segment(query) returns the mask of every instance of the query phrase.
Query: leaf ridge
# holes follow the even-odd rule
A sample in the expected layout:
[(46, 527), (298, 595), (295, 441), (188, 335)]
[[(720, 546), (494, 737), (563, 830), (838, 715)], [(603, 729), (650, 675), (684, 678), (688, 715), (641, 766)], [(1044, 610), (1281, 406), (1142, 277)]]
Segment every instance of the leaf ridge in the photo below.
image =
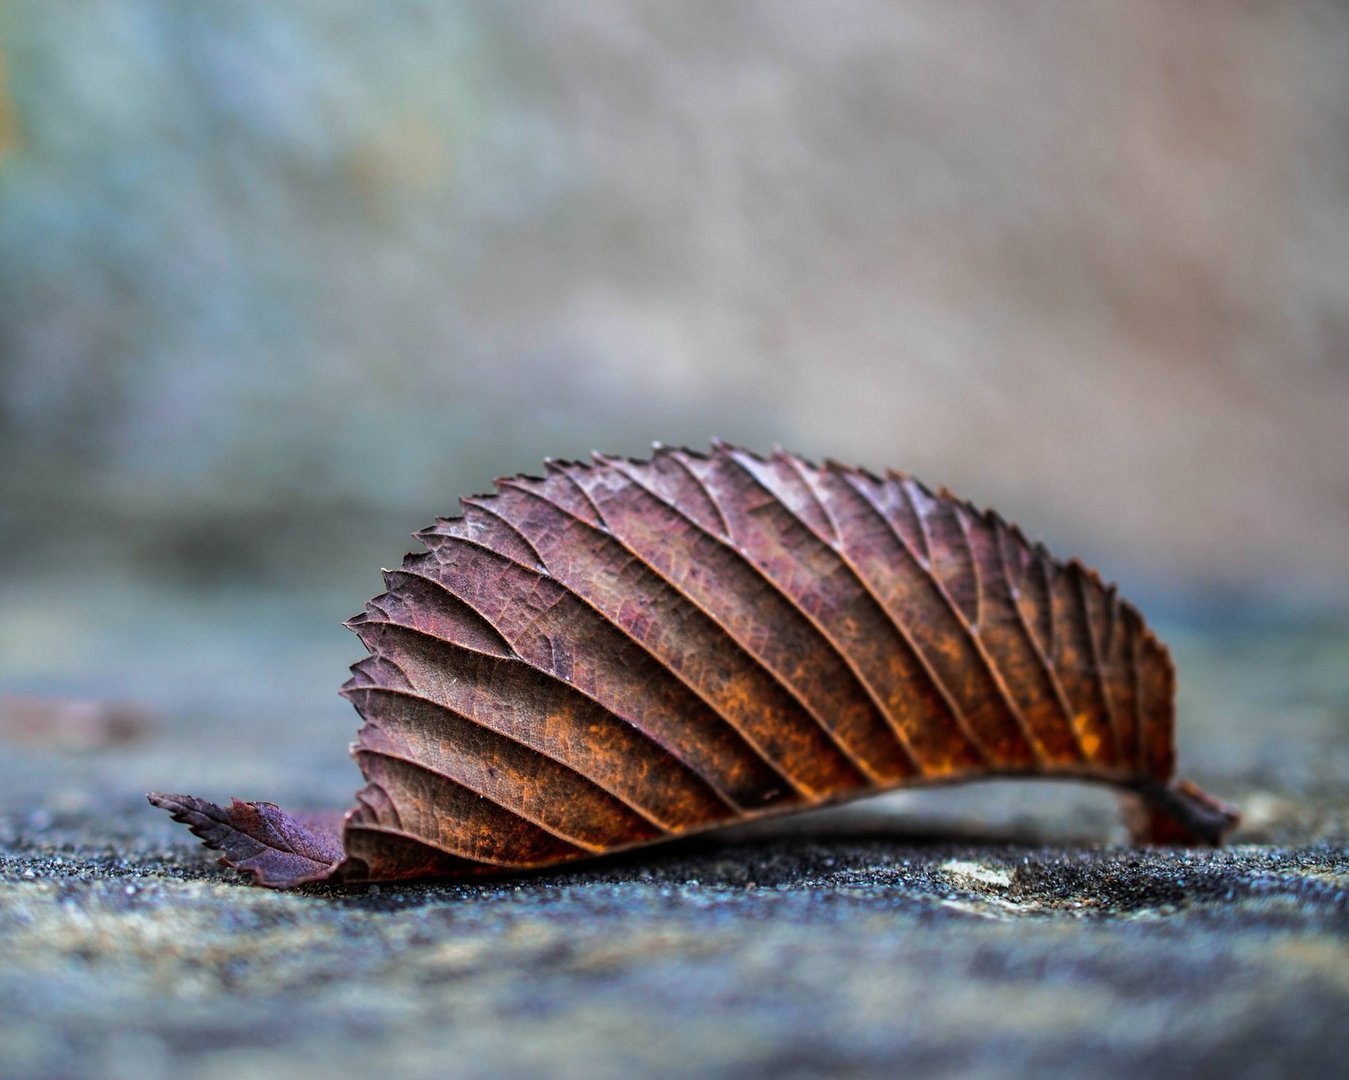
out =
[(723, 536), (729, 538), (731, 534), (730, 526), (718, 501), (712, 498), (705, 485), (697, 474), (684, 458), (682, 454), (669, 448), (662, 448), (662, 454), (674, 462), (689, 478), (696, 485), (702, 490), (717, 516)]
[[(683, 758), (675, 748), (668, 745), (646, 728), (573, 680), (564, 678), (554, 670), (549, 670), (522, 656), (512, 646), (512, 657), (505, 658), (474, 648), (461, 642), (444, 638), (429, 631), (394, 619), (388, 619), (386, 624), (398, 626), (412, 633), (421, 634), (445, 646), (473, 653), (488, 659), (512, 659), (531, 668), (551, 683), (576, 693), (590, 701), (618, 722), (637, 732), (704, 782), (731, 809), (744, 809), (710, 777), (706, 776), (699, 768)], [(444, 583), (405, 567), (398, 572), (426, 581), (471, 608), (491, 625), (496, 625), (470, 601), (454, 592)]]
[(814, 722), (821, 732), (856, 770), (868, 779), (872, 779), (869, 769), (845, 746), (809, 705), (796, 692), (793, 688), (762, 662), (755, 652), (738, 639), (723, 622), (677, 584), (640, 556), (613, 530), (604, 532), (539, 494), (520, 488), (533, 497), (547, 503), (550, 507), (586, 527), (593, 530), (624, 549), (632, 559), (661, 581), (685, 602), (703, 615), (709, 623), (717, 627), (738, 652), (748, 658), (775, 683), (787, 692)]
[[(563, 759), (507, 729), (505, 725), (497, 726), (447, 701), (441, 702), (431, 698), (410, 679), (411, 694), (438, 705), (444, 710), (530, 749), (541, 756), (567, 766), (667, 831), (676, 830), (680, 827), (664, 822), (655, 810), (633, 803), (630, 797), (609, 786), (609, 781), (597, 778), (580, 763)], [(734, 806), (698, 773), (645, 732), (633, 726), (577, 688), (561, 680), (550, 680), (550, 684), (565, 697), (569, 694), (598, 709), (614, 723), (620, 731), (633, 732), (653, 751), (657, 761), (667, 761), (710, 794), (727, 809), (734, 810)], [(527, 670), (537, 672), (536, 668), (520, 660), (512, 660), (477, 652), (455, 643), (448, 643), (424, 634), (414, 628), (398, 627), (399, 629), (434, 643), (436, 647), (466, 654), (497, 664), (515, 664)], [(394, 688), (388, 688), (391, 693), (405, 692)], [(358, 685), (350, 690), (364, 689)], [(379, 648), (377, 643), (368, 647)]]
[[(510, 805), (478, 785), (472, 784), (461, 778), (455, 777), (431, 765), (384, 748), (376, 747), (368, 743), (361, 743), (358, 753), (397, 762), (442, 781), (460, 786), (507, 813), (558, 838), (593, 854), (607, 850), (606, 846), (587, 841), (577, 836), (571, 835), (541, 818)], [(662, 828), (663, 832), (669, 833), (670, 829)]]
[[(1011, 604), (1017, 615), (1018, 624), (1051, 685), (1066, 728), (1072, 740), (1079, 759), (1085, 762), (1089, 759), (1082, 744), (1080, 735), (1072, 721), (1072, 714), (1063, 686), (1056, 670), (1030, 626), (1018, 595), (1020, 589), (1014, 589)], [(1016, 538), (1009, 535), (1009, 531), (1000, 517), (994, 515), (995, 542), (1004, 578), (1013, 589), (1006, 546), (1008, 542), (1017, 543)]]
[[(363, 772), (375, 777), (380, 785), (394, 784), (405, 799), (405, 812), (395, 826), (446, 852), (491, 862), (513, 861), (516, 855), (557, 861), (582, 855), (585, 849), (524, 818), (513, 809), (484, 797), (455, 778), (447, 778), (419, 764), (375, 752), (371, 749), (360, 749), (355, 753)], [(352, 824), (388, 824), (375, 809), (373, 822), (359, 811), (352, 817)]]
[(1134, 717), (1138, 756), (1137, 767), (1141, 773), (1147, 768), (1149, 740), (1147, 726), (1144, 720), (1142, 701), (1142, 691), (1139, 658), (1139, 643), (1135, 620), (1130, 609), (1122, 603), (1121, 610), (1123, 627), (1127, 644), (1128, 670), (1132, 690)]
[[(874, 591), (843, 551), (839, 529), (812, 485), (796, 463), (792, 466), (804, 488), (834, 532), (834, 542), (819, 536), (814, 527), (762, 479), (739, 459), (739, 455), (755, 456), (737, 448), (725, 447), (722, 454), (765, 492), (812, 536), (817, 538), (824, 548), (848, 573), (861, 590), (861, 594), (881, 616), (882, 621), (893, 624), (893, 620), (875, 595)], [(754, 566), (765, 579), (770, 580), (778, 591), (803, 618), (810, 622), (844, 662), (892, 733), (911, 767), (920, 775), (926, 774), (926, 769), (913, 747), (908, 735), (875, 685), (821, 619), (814, 616), (764, 569), (738, 551), (744, 561)], [(721, 513), (720, 504), (703, 481), (704, 488)], [(783, 455), (784, 459), (791, 461), (791, 455)]]
[[(820, 512), (822, 518), (829, 526), (833, 534), (832, 539), (824, 538), (825, 542), (838, 549), (842, 548), (842, 537), (839, 525), (817, 489), (811, 473), (818, 473), (818, 469), (794, 455), (779, 449), (774, 454), (774, 460), (782, 461), (794, 472)], [(804, 518), (797, 514), (798, 519), (809, 527)]]
[[(874, 592), (874, 587), (868, 580), (868, 588), (918, 664), (945, 707), (952, 722), (973, 751), (987, 763), (992, 760), (987, 750), (972, 730), (945, 681), (933, 667), (929, 658), (913, 637), (911, 629), (900, 619), (897, 613)], [(857, 496), (861, 505), (883, 523), (917, 566), (917, 560), (900, 534), (888, 517), (861, 488), (855, 475), (843, 469), (840, 474), (848, 488)]]
[(1105, 681), (1100, 650), (1098, 646), (1087, 590), (1094, 586), (1082, 565), (1075, 561), (1070, 564), (1073, 584), (1088, 647), (1088, 657), (1091, 664), (1098, 700), (1111, 736), (1112, 755), (1116, 761), (1123, 761), (1121, 735), (1116, 721)]
[[(926, 572), (931, 581), (962, 629), (984, 671), (989, 677), (1036, 760), (1043, 765), (1045, 759), (1042, 748), (1030, 729), (1028, 722), (1009, 693), (1001, 674), (993, 663), (978, 635), (960, 610), (934, 566)], [(914, 483), (911, 479), (899, 485), (901, 493), (908, 502), (921, 528), (927, 549), (932, 551), (932, 542), (926, 517), (919, 509), (912, 497), (910, 485)], [(943, 502), (942, 496), (924, 492), (932, 499), (935, 506)]]
[(506, 517), (487, 504), (497, 496), (489, 495), (460, 500), (466, 506), (470, 506), (495, 519), (517, 536), (533, 553), (538, 564), (535, 569), (547, 577), (551, 577), (546, 562), (532, 541)]
[[(894, 732), (895, 726), (873, 689), (857, 668), (856, 663), (821, 622), (804, 609), (769, 573), (747, 556), (740, 546), (730, 539), (716, 536), (646, 483), (632, 470), (614, 461), (605, 463), (613, 464), (649, 496), (659, 501), (705, 536), (709, 537), (730, 553), (787, 604), (789, 608), (810, 626), (848, 670), (884, 724)], [(835, 742), (845, 750), (872, 783), (879, 783), (883, 779), (863, 755), (848, 748), (840, 736), (834, 735)], [(788, 506), (728, 454), (720, 453), (721, 457), (736, 464), (796, 520), (801, 520)], [(716, 495), (704, 479), (695, 473), (694, 477), (723, 518), (725, 514)], [(923, 771), (901, 737), (898, 743), (916, 772)], [(828, 729), (814, 707), (800, 694), (800, 699), (805, 703), (822, 727)], [(772, 670), (765, 659), (755, 652), (755, 657), (766, 670)], [(788, 682), (785, 676), (779, 676), (784, 683)]]
[(589, 598), (562, 579), (516, 560), (508, 554), (481, 542), (464, 536), (444, 534), (433, 534), (437, 541), (453, 541), (478, 548), (491, 555), (509, 562), (513, 565), (553, 582), (593, 613), (604, 624), (648, 657), (656, 667), (663, 671), (702, 702), (800, 797), (815, 801), (816, 797), (798, 783), (755, 738), (724, 712), (721, 706), (679, 671), (669, 665), (644, 641), (636, 636), (623, 624), (612, 619)]
[[(444, 714), (452, 720), (486, 732), (490, 735), (501, 738), (557, 767), (567, 771), (602, 794), (614, 800), (661, 831), (671, 833), (677, 831), (664, 823), (651, 811), (635, 802), (620, 791), (611, 790), (602, 782), (590, 776), (576, 764), (543, 749), (510, 732), (492, 726), (459, 709), (417, 691), (376, 685), (343, 688), (342, 693), (350, 699), (356, 695), (404, 698)], [(382, 729), (382, 718), (361, 713), (367, 725)], [(372, 745), (364, 743), (358, 731), (356, 748), (363, 750), (373, 749)]]
[[(966, 739), (986, 765), (996, 764), (997, 759), (980, 735), (974, 731), (964, 711), (955, 700), (953, 693), (942, 677), (931, 666), (931, 662), (915, 642), (915, 649), (923, 658), (925, 665), (949, 702), (955, 719)], [(903, 532), (863, 486), (853, 482), (853, 487), (879, 517), (884, 521), (896, 540), (917, 568), (919, 576), (930, 584), (934, 584), (929, 557), (921, 556), (914, 548)], [(905, 487), (908, 477), (892, 471), (886, 475), (888, 479), (899, 479), (894, 486), (906, 501), (920, 527), (920, 538), (926, 551), (928, 543), (925, 530), (922, 525), (921, 517), (908, 499)]]

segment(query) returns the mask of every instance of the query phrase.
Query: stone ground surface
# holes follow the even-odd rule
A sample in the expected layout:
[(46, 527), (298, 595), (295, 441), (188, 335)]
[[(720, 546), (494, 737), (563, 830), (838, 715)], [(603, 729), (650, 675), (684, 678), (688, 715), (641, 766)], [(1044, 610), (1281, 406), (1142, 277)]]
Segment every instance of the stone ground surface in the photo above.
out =
[[(1341, 1076), (1349, 1039), (1349, 619), (1257, 625), (1161, 626), (1181, 669), (1181, 770), (1217, 794), (1241, 802), (1247, 820), (1229, 848), (1211, 853), (1123, 847), (1111, 796), (1074, 785), (1003, 784), (898, 796), (561, 873), (466, 886), (450, 884), (274, 893), (241, 885), (181, 828), (143, 802), (146, 788), (271, 798), (293, 808), (345, 802), (356, 781), (343, 753), (352, 722), (341, 706), (263, 710), (243, 692), (208, 693), (209, 673), (177, 672), (172, 685), (195, 687), (154, 701), (162, 719), (137, 742), (81, 749), (10, 727), (0, 740), (0, 1077), (316, 1076), (707, 1076), (1142, 1075)], [(287, 655), (285, 667), (308, 695), (306, 658)]]

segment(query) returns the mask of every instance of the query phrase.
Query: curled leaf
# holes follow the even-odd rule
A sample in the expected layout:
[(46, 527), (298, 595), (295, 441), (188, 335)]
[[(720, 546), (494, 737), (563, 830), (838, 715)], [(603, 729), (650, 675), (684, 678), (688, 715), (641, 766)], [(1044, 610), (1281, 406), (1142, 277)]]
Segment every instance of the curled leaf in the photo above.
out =
[(386, 591), (349, 622), (369, 651), (342, 690), (365, 720), (352, 751), (367, 783), (343, 820), (287, 815), (270, 804), (236, 802), (227, 810), (187, 796), (150, 796), (261, 885), (487, 874), (546, 866), (898, 787), (1000, 776), (1067, 777), (1114, 784), (1134, 800), (1132, 823), (1140, 841), (1219, 843), (1236, 812), (1174, 776), (1174, 671), (1168, 654), (1131, 605), (1076, 560), (1063, 563), (998, 517), (895, 471), (882, 476), (833, 463), (817, 466), (781, 451), (767, 459), (720, 443), (708, 454), (659, 447), (651, 462), (596, 456), (593, 463), (549, 461), (545, 476), (501, 479), (494, 494), (462, 500), (463, 512), (417, 534), (427, 548), (386, 574)]

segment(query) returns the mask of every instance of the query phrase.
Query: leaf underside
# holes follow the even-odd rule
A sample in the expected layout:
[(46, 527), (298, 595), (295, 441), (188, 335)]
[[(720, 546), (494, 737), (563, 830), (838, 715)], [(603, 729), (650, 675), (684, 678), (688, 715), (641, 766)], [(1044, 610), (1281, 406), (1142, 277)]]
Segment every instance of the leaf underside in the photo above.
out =
[(1186, 782), (1174, 783), (1174, 671), (1167, 652), (1131, 605), (1076, 560), (1062, 563), (999, 517), (894, 471), (883, 476), (831, 463), (819, 467), (782, 451), (767, 458), (718, 443), (709, 454), (660, 447), (649, 462), (596, 455), (592, 463), (548, 461), (546, 474), (499, 480), (494, 494), (462, 500), (463, 513), (417, 533), (427, 549), (386, 574), (386, 591), (349, 622), (369, 651), (343, 689), (365, 721), (352, 752), (367, 782), (344, 821), (304, 819), (265, 803), (235, 803), (227, 810), (185, 796), (151, 796), (259, 884), (445, 877), (533, 868), (615, 851), (761, 816), (904, 786), (999, 776), (1063, 776), (1114, 783), (1137, 800), (1140, 839), (1217, 843), (1236, 815)]

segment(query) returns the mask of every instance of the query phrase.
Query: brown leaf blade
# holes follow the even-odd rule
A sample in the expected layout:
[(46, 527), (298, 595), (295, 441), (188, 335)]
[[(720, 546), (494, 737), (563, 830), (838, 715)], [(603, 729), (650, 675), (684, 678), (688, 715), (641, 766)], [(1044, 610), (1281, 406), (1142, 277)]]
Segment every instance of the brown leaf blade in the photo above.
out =
[(341, 815), (330, 815), (328, 822), (317, 816), (305, 817), (287, 814), (271, 803), (233, 800), (229, 809), (191, 796), (155, 792), (146, 796), (151, 804), (168, 811), (175, 820), (183, 823), (210, 848), (222, 851), (221, 863), (249, 875), (256, 884), (271, 887), (287, 887), (303, 883), (327, 880), (344, 857), (340, 826)]
[(604, 854), (751, 818), (898, 787), (1000, 776), (1057, 776), (1112, 784), (1132, 797), (1135, 837), (1154, 842), (1217, 843), (1236, 820), (1235, 810), (1174, 778), (1174, 674), (1168, 654), (1134, 609), (1078, 562), (1061, 563), (999, 518), (896, 472), (882, 477), (835, 463), (818, 466), (782, 451), (768, 458), (717, 443), (709, 454), (659, 447), (650, 462), (596, 455), (593, 463), (549, 461), (547, 474), (498, 480), (495, 494), (463, 500), (463, 513), (418, 533), (427, 549), (386, 575), (386, 591), (349, 623), (369, 651), (343, 690), (366, 722), (352, 751), (367, 782), (344, 819), (284, 814), (271, 804), (234, 802), (228, 810), (188, 796), (150, 796), (260, 885), (506, 873)]

